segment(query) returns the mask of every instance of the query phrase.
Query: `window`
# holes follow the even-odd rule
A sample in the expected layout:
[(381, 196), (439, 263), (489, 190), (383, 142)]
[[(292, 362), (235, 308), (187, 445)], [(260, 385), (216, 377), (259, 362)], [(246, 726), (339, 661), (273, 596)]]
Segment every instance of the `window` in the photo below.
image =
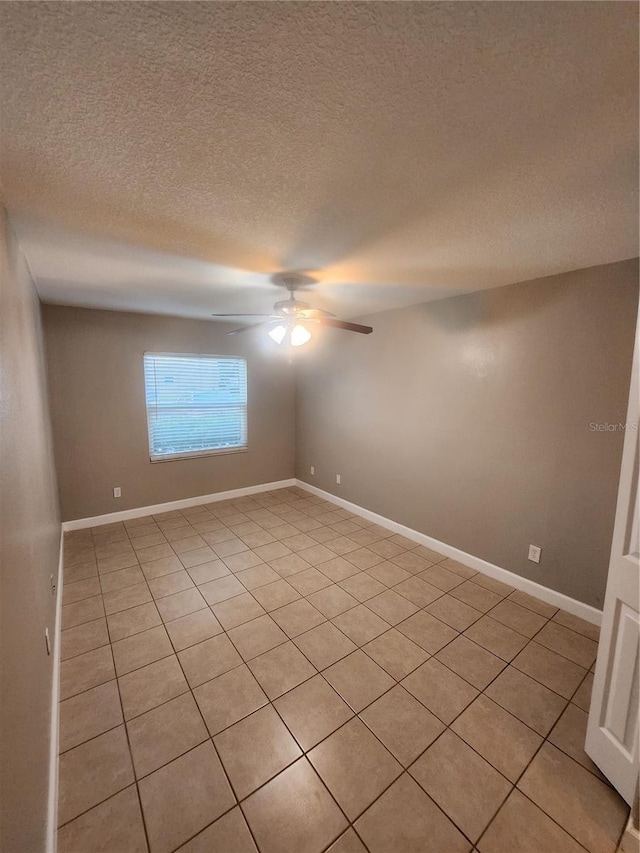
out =
[(202, 355), (146, 353), (144, 357), (145, 388), (150, 456), (151, 462), (243, 450), (247, 448), (247, 372), (245, 359)]

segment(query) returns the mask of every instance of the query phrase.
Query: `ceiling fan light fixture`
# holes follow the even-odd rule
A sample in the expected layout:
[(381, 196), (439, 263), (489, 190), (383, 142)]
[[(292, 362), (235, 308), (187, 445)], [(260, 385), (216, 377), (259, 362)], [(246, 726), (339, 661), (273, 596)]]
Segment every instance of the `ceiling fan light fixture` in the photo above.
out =
[(280, 324), (269, 330), (268, 334), (275, 343), (280, 344), (283, 342), (287, 330), (285, 325)]
[[(311, 339), (312, 335), (303, 325), (295, 324), (291, 329), (289, 339), (290, 346), (298, 347), (303, 345)], [(288, 327), (283, 324), (278, 324), (268, 331), (268, 334), (275, 343), (281, 344), (286, 342)]]
[(307, 343), (312, 337), (311, 333), (303, 325), (296, 324), (293, 328), (291, 334), (291, 345), (295, 347), (301, 346)]

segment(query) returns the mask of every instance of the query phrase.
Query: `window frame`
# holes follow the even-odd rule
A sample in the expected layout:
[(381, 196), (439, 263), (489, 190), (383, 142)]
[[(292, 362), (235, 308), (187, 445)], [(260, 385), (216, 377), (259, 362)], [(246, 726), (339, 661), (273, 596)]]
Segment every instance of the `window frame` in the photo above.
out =
[[(178, 461), (203, 457), (243, 453), (249, 451), (249, 420), (248, 416), (249, 396), (249, 367), (247, 359), (242, 356), (205, 353), (161, 352), (144, 350), (143, 355), (143, 383), (149, 458), (150, 464)], [(155, 357), (182, 358), (197, 358), (242, 361), (245, 367), (245, 420), (246, 424), (245, 439), (245, 444), (234, 447), (225, 447), (202, 450), (187, 451), (159, 456), (154, 455), (152, 443), (152, 435), (150, 417), (150, 408), (147, 401), (147, 390), (145, 364), (146, 356)], [(183, 410), (188, 410), (187, 406), (168, 407)]]

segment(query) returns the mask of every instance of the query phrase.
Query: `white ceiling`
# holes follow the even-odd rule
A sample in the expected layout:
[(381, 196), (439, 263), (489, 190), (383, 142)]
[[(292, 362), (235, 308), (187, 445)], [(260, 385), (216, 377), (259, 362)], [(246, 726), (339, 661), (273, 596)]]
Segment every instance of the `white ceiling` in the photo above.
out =
[(0, 65), (2, 121), (1, 176), (6, 200), (43, 300), (70, 304), (205, 317), (212, 312), (267, 310), (280, 294), (269, 275), (284, 268), (313, 270), (319, 280), (310, 301), (346, 317), (631, 257), (638, 254), (637, 205), (637, 3), (625, 2), (503, 2), (39, 3), (0, 2)]

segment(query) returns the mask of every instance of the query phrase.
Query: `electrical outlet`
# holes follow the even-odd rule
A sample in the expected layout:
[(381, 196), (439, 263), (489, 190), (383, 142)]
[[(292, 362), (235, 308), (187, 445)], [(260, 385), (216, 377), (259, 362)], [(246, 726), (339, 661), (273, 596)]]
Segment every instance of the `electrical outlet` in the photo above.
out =
[(113, 497), (116, 498), (120, 498), (121, 496), (121, 487), (114, 487), (113, 490)]
[(57, 587), (55, 579), (53, 574), (51, 574), (50, 577), (51, 591), (53, 595), (55, 595)]
[(341, 484), (341, 476), (340, 474), (336, 474), (336, 482), (337, 484)]
[(528, 554), (528, 559), (536, 563), (540, 563), (541, 551), (541, 547), (530, 544)]
[(315, 475), (315, 468), (316, 467), (312, 466), (310, 468), (310, 473), (311, 475)]

